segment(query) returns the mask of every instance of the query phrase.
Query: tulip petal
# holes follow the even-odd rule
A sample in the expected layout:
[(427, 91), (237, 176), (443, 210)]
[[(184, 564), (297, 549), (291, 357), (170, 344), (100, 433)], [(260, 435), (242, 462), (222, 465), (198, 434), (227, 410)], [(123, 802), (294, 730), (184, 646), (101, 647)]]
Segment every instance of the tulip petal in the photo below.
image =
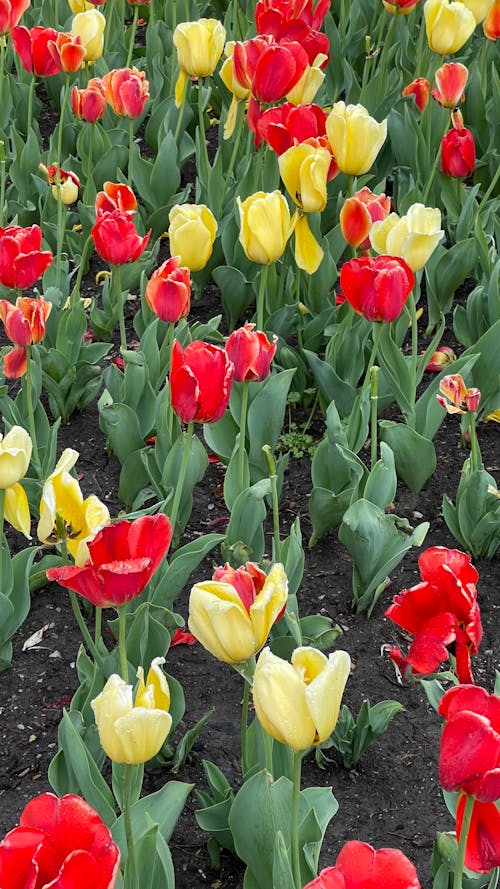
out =
[(319, 267), (324, 256), (324, 252), (312, 233), (306, 216), (300, 216), (297, 221), (295, 228), (295, 260), (299, 268), (305, 271), (309, 274), (314, 274)]
[(30, 533), (31, 525), (31, 521), (30, 510), (27, 495), (21, 484), (17, 483), (5, 490), (5, 518), (15, 529), (23, 533), (27, 539), (31, 539)]
[[(500, 867), (500, 811), (494, 803), (482, 803), (475, 800), (467, 838), (465, 856), (465, 866), (476, 873), (487, 873), (496, 867)], [(456, 811), (456, 827), (457, 841), (460, 841), (466, 799), (466, 795), (462, 794), (459, 798)]]

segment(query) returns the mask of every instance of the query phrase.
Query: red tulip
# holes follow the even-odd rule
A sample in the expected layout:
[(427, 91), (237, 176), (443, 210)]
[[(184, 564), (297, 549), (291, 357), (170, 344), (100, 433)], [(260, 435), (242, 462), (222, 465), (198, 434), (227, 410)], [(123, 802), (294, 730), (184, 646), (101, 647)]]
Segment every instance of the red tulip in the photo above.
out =
[(37, 76), (50, 76), (60, 73), (62, 69), (59, 63), (55, 61), (49, 50), (48, 44), (57, 40), (58, 33), (55, 29), (36, 26), (30, 30), (23, 26), (17, 26), (12, 31), (12, 40), (14, 48), (18, 54), (25, 70)]
[(85, 89), (79, 89), (74, 85), (71, 94), (72, 108), (77, 118), (82, 119), (89, 123), (94, 123), (102, 118), (107, 108), (105, 89), (102, 78), (92, 78)]
[(87, 802), (77, 795), (71, 794), (59, 798), (51, 793), (44, 793), (28, 802), (20, 818), (19, 826), (10, 831), (0, 843), (0, 884), (7, 889), (80, 889), (86, 889), (90, 885), (95, 889), (113, 889), (117, 879), (120, 860), (119, 848), (113, 840), (109, 829)]
[(306, 885), (303, 889), (383, 889), (420, 889), (420, 885), (415, 867), (400, 850), (389, 848), (376, 850), (369, 844), (356, 840), (351, 840), (344, 845), (334, 866), (324, 869), (317, 878)]
[(22, 15), (30, 5), (31, 0), (1, 0), (0, 5), (0, 36), (8, 33), (17, 25)]
[(475, 584), (479, 575), (472, 565), (470, 556), (457, 550), (450, 550), (443, 547), (434, 547), (426, 550), (418, 559), (422, 582), (396, 595), (391, 606), (386, 611), (386, 616), (415, 637), (409, 648), (408, 656), (404, 657), (398, 647), (388, 649), (389, 657), (404, 671), (411, 670), (417, 674), (429, 674), (435, 672), (442, 661), (449, 659), (449, 646), (454, 646), (458, 679), (462, 682), (473, 682), (471, 670), (470, 653), (476, 654), (482, 635), (482, 628)]
[(70, 33), (58, 33), (55, 41), (49, 40), (47, 46), (48, 50), (54, 61), (62, 72), (69, 73), (73, 73), (79, 70), (82, 64), (86, 51), (81, 42), (81, 38)]
[(15, 306), (7, 300), (0, 300), (0, 317), (4, 324), (6, 336), (16, 345), (24, 347), (41, 341), (45, 335), (46, 323), (53, 305), (41, 298), (18, 297)]
[(208, 423), (215, 422), (221, 418), (228, 405), (234, 373), (234, 367), (225, 350), (219, 347), (199, 341), (189, 342), (184, 351), (176, 339), (173, 344), (171, 363), (170, 383), (171, 403), (174, 411), (183, 422), (189, 423), (194, 421)]
[(95, 206), (96, 214), (111, 212), (116, 209), (122, 213), (126, 213), (133, 217), (137, 207), (137, 201), (134, 192), (128, 185), (121, 183), (114, 183), (107, 181), (103, 185), (103, 190), (97, 193), (95, 201)]
[(256, 100), (263, 103), (277, 102), (294, 88), (304, 73), (309, 63), (308, 55), (301, 45), (292, 41), (275, 42), (271, 36), (260, 36), (244, 42), (236, 42), (233, 55), (233, 68), (234, 76), (242, 88), (249, 89)]
[(330, 42), (327, 35), (311, 28), (311, 27), (299, 20), (294, 20), (283, 26), (276, 38), (279, 42), (288, 41), (293, 41), (299, 43), (307, 53), (309, 64), (312, 66), (319, 55), (324, 56), (319, 66), (321, 69), (325, 68), (329, 61), (330, 51)]
[(172, 257), (161, 265), (158, 269), (154, 271), (146, 287), (145, 298), (152, 311), (163, 321), (173, 323), (188, 315), (190, 308), (191, 282), (189, 268), (181, 267), (179, 257)]
[(444, 137), (441, 144), (441, 168), (444, 174), (459, 179), (468, 177), (474, 172), (476, 156), (474, 139), (471, 131), (464, 127), (458, 128), (453, 127)]
[(255, 10), (255, 21), (258, 34), (270, 34), (276, 37), (286, 24), (292, 21), (299, 20), (314, 29), (320, 29), (325, 17), (330, 8), (331, 0), (319, 0), (314, 9), (312, 0), (262, 0), (258, 0)]
[(468, 77), (468, 69), (462, 63), (446, 63), (439, 68), (436, 72), (435, 77), (437, 88), (432, 91), (433, 98), (437, 100), (441, 106), (446, 108), (455, 109), (464, 98), (464, 92)]
[(405, 97), (412, 95), (414, 96), (415, 103), (421, 114), (425, 109), (429, 101), (430, 89), (430, 85), (428, 80), (422, 77), (418, 77), (405, 87), (402, 92), (402, 96)]
[(49, 569), (46, 574), (48, 579), (76, 592), (98, 607), (119, 607), (139, 595), (144, 589), (166, 554), (171, 541), (172, 529), (168, 517), (161, 513), (153, 516), (143, 516), (133, 521), (120, 521), (104, 527), (88, 545), (90, 559), (83, 567), (71, 566)]
[(104, 75), (103, 80), (107, 101), (117, 115), (129, 118), (135, 118), (141, 115), (149, 96), (149, 84), (145, 77), (145, 73), (134, 67), (130, 68), (116, 69)]
[(439, 373), (452, 362), (456, 360), (456, 356), (452, 348), (447, 346), (440, 346), (433, 354), (425, 369), (428, 372), (434, 372)]
[(376, 257), (365, 257), (353, 259), (343, 264), (340, 275), (340, 284), (345, 297), (354, 309), (368, 320), (391, 322), (399, 316), (415, 282), (413, 273), (404, 260), (396, 257), (381, 255)]
[(320, 106), (313, 104), (296, 106), (291, 103), (286, 103), (270, 108), (262, 112), (259, 117), (257, 128), (260, 137), (269, 144), (276, 154), (281, 155), (293, 145), (297, 143), (301, 143), (311, 138), (317, 138), (326, 136), (326, 113)]
[(497, 40), (500, 36), (500, 0), (493, 0), (486, 17), (483, 22), (483, 31), (486, 37), (491, 40)]
[(368, 236), (373, 222), (385, 219), (390, 212), (391, 200), (383, 194), (376, 195), (366, 186), (345, 201), (340, 213), (340, 223), (342, 234), (347, 243), (355, 248), (359, 247), (363, 250), (369, 250), (370, 242)]
[(111, 265), (120, 265), (134, 261), (143, 253), (150, 239), (151, 229), (143, 238), (139, 234), (128, 212), (115, 210), (110, 212), (99, 212), (95, 223), (91, 231), (96, 251), (102, 259)]
[[(475, 800), (466, 843), (465, 858), (465, 866), (477, 873), (488, 873), (494, 868), (500, 866), (500, 811), (494, 803), (483, 803)], [(456, 832), (458, 842), (461, 834), (466, 799), (466, 795), (461, 795), (458, 800), (456, 811)]]
[(272, 344), (264, 333), (254, 330), (256, 324), (246, 323), (244, 326), (232, 332), (226, 341), (226, 351), (234, 366), (234, 379), (239, 382), (246, 381), (262, 381), (269, 375), (271, 361), (275, 355), (278, 339), (274, 334)]
[(53, 256), (51, 251), (41, 251), (42, 233), (40, 228), (37, 224), (27, 228), (23, 228), (17, 225), (12, 225), (5, 228), (0, 228), (0, 282), (3, 286), (17, 290), (28, 289), (37, 281), (53, 261)]
[(492, 803), (500, 798), (500, 696), (489, 693), (484, 689), (475, 685), (459, 685), (446, 692), (439, 703), (438, 712), (446, 719), (441, 738), (439, 769), (440, 782), (446, 791), (459, 791), (473, 797), (481, 803)]

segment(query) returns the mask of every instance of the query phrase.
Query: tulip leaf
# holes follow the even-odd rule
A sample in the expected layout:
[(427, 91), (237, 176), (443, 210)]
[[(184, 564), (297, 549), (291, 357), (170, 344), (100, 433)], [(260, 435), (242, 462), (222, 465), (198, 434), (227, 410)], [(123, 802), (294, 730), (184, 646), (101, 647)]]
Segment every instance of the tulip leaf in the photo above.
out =
[(273, 889), (295, 889), (295, 883), (290, 861), (283, 835), (279, 830), (275, 837), (273, 857), (272, 882)]
[(109, 395), (105, 389), (98, 403), (99, 411), (99, 423), (101, 430), (106, 436), (110, 446), (122, 464), (129, 454), (144, 447), (144, 436), (137, 416), (133, 409), (126, 404), (115, 403), (109, 402)]
[(385, 377), (388, 379), (391, 391), (402, 411), (407, 417), (414, 411), (412, 381), (408, 362), (392, 338), (390, 326), (384, 325), (378, 351), (378, 358)]
[(266, 516), (266, 507), (263, 499), (271, 492), (271, 484), (269, 479), (265, 478), (245, 490), (236, 498), (227, 529), (224, 543), (221, 548), (223, 552), (223, 558), (229, 561), (233, 566), (238, 567), (249, 559), (259, 562), (262, 558), (264, 551), (264, 540), (263, 523)]
[(225, 313), (228, 320), (230, 329), (235, 327), (239, 319), (243, 317), (245, 311), (253, 300), (254, 296), (253, 288), (239, 269), (226, 265), (222, 265), (215, 269), (212, 276), (215, 282), (220, 289)]
[(289, 369), (269, 376), (266, 380), (249, 406), (247, 424), (248, 428), (250, 476), (252, 481), (256, 481), (266, 475), (268, 471), (266, 457), (262, 452), (262, 447), (267, 444), (274, 453), (281, 432), (285, 413), (288, 393), (294, 373), (294, 369)]
[(154, 604), (161, 604), (169, 608), (173, 606), (176, 597), (187, 583), (191, 574), (205, 557), (216, 546), (224, 540), (225, 534), (210, 533), (202, 536), (181, 547), (172, 554), (169, 564), (165, 564), (158, 572), (151, 585), (150, 602)]
[[(147, 818), (158, 826), (159, 831), (166, 843), (170, 840), (178, 819), (183, 810), (189, 795), (195, 785), (177, 781), (168, 781), (160, 790), (140, 799), (131, 807), (130, 812), (133, 838), (137, 843), (147, 830)], [(125, 846), (125, 829), (124, 818), (122, 814), (112, 825), (113, 837), (122, 850)]]
[(2, 590), (0, 594), (0, 670), (6, 669), (10, 664), (12, 657), (12, 646), (10, 642), (11, 638), (21, 625), (28, 614), (31, 602), (29, 583), (29, 576), (34, 557), (39, 552), (39, 547), (25, 548), (10, 560), (7, 546), (3, 545), (1, 549), (1, 557), (0, 561)]
[(436, 455), (433, 442), (421, 435), (405, 424), (384, 420), (380, 423), (380, 433), (382, 441), (387, 443), (393, 452), (397, 473), (411, 491), (418, 493), (427, 480), (434, 473), (436, 466)]
[(374, 503), (384, 510), (392, 503), (396, 494), (397, 484), (397, 477), (395, 467), (394, 455), (390, 447), (384, 441), (380, 441), (380, 447), (381, 457), (374, 465), (367, 477), (363, 493), (364, 498)]
[(318, 357), (315, 353), (305, 349), (304, 353), (314, 377), (317, 386), (322, 397), (327, 404), (335, 401), (339, 414), (343, 417), (349, 416), (355, 400), (355, 390), (350, 384), (339, 377), (335, 369), (330, 364)]

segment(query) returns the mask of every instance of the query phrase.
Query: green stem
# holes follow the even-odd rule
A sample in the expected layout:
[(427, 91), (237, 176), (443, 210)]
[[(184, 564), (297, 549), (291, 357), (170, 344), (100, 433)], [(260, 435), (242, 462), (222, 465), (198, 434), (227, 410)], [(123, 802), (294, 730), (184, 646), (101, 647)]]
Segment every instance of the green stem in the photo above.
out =
[(203, 104), (203, 78), (198, 77), (198, 112), (199, 134), (200, 156), (200, 172), (202, 180), (202, 184), (207, 188), (210, 169), (207, 146)]
[(93, 182), (93, 177), (92, 173), (93, 169), (93, 149), (94, 145), (95, 123), (87, 124), (90, 128), (89, 135), (88, 158), (86, 180), (83, 197), (84, 203), (85, 204), (93, 202), (94, 195), (91, 196), (90, 183)]
[[(377, 68), (377, 74), (385, 69), (392, 41), (397, 19), (398, 19), (398, 11), (391, 15), (391, 21), (389, 25), (383, 47), (379, 57)], [(385, 80), (380, 81), (385, 85), (387, 81), (386, 77)]]
[(132, 117), (129, 121), (129, 142), (128, 165), (127, 175), (128, 185), (133, 188), (133, 165), (135, 145), (134, 140), (134, 120)]
[(95, 619), (94, 638), (94, 642), (96, 650), (98, 651), (101, 638), (102, 622), (102, 608), (98, 606), (95, 606), (95, 613), (94, 617)]
[(187, 427), (184, 437), (182, 459), (176, 486), (170, 519), (175, 542), (177, 538), (176, 531), (176, 525), (179, 508), (191, 449), (191, 444), (194, 427), (194, 422), (190, 422)]
[(6, 64), (6, 50), (7, 44), (5, 34), (0, 37), (0, 103), (3, 103), (4, 82), (6, 71), (5, 72)]
[(138, 889), (137, 870), (136, 866), (133, 831), (131, 815), (131, 788), (132, 770), (134, 766), (128, 763), (123, 763), (123, 776), (124, 780), (123, 791), (123, 812), (127, 850), (127, 864), (126, 868), (127, 874), (127, 878), (126, 883), (127, 889)]
[(476, 412), (472, 410), (469, 414), (469, 427), (471, 446), (471, 465), (472, 471), (478, 471), (483, 467), (478, 444), (476, 428)]
[(436, 173), (437, 172), (441, 157), (441, 143), (449, 128), (449, 120), (447, 115), (446, 120), (446, 124), (438, 146), (435, 158), (422, 198), (422, 202), (425, 206), (429, 197)]
[[(170, 80), (171, 90), (173, 85), (175, 76), (176, 64), (177, 60), (177, 56), (174, 45), (172, 43), (171, 56), (171, 73)], [(172, 36), (177, 26), (177, 5), (176, 0), (172, 0), (171, 4), (172, 30)]]
[(273, 552), (274, 561), (281, 562), (281, 542), (280, 533), (279, 510), (279, 504), (277, 484), (277, 480), (276, 463), (273, 455), (270, 446), (266, 444), (262, 448), (266, 458), (271, 486), (271, 491), (273, 518), (273, 534), (274, 554)]
[(178, 117), (174, 137), (176, 144), (178, 143), (180, 134), (181, 132), (184, 114), (188, 84), (188, 80), (186, 80), (181, 103), (178, 114)]
[(85, 644), (91, 653), (95, 663), (101, 666), (102, 664), (102, 658), (98, 650), (93, 641), (82, 614), (78, 600), (75, 591), (69, 590), (69, 596), (73, 612)]
[(39, 478), (42, 478), (42, 468), (38, 450), (36, 429), (33, 404), (32, 393), (31, 355), (31, 346), (26, 346), (26, 357), (27, 363), (24, 384), (25, 389), (29, 431), (32, 442), (32, 457), (35, 468)]
[(6, 191), (6, 164), (4, 143), (0, 141), (0, 227), (4, 227), (5, 189)]
[(371, 375), (371, 368), (375, 363), (377, 353), (379, 344), (383, 329), (383, 322), (373, 322), (372, 327), (372, 348), (362, 387), (363, 391), (369, 383)]
[(477, 214), (479, 215), (483, 207), (487, 202), (495, 187), (497, 183), (500, 176), (500, 165), (498, 165), (495, 172), (493, 177), (489, 185), (487, 190), (481, 200), (478, 207)]
[(460, 839), (458, 843), (457, 857), (453, 882), (453, 889), (462, 889), (462, 880), (464, 865), (466, 846), (473, 809), (475, 800), (473, 796), (467, 796), (461, 830)]
[(76, 280), (70, 298), (70, 304), (73, 305), (77, 302), (80, 297), (80, 290), (86, 264), (90, 250), (93, 244), (93, 240), (90, 234), (84, 245), (78, 269)]
[(248, 405), (249, 391), (249, 381), (245, 380), (242, 383), (240, 420), (239, 443), (238, 467), (239, 494), (244, 490), (244, 478), (246, 433), (246, 422)]
[(409, 310), (411, 321), (411, 397), (412, 410), (408, 417), (408, 424), (413, 430), (415, 427), (415, 412), (417, 367), (418, 357), (418, 325), (415, 301), (413, 291), (411, 291), (407, 303)]
[(125, 67), (128, 68), (131, 64), (132, 56), (135, 43), (135, 38), (136, 34), (139, 15), (139, 6), (135, 4), (131, 29), (127, 58)]
[(4, 527), (5, 505), (5, 489), (1, 488), (0, 491), (0, 550), (3, 546), (4, 540)]
[(259, 290), (257, 298), (257, 317), (256, 322), (257, 326), (257, 330), (263, 332), (264, 330), (264, 309), (265, 293), (268, 279), (269, 267), (268, 265), (263, 265), (262, 267), (259, 285)]
[(420, 26), (416, 49), (415, 58), (415, 67), (414, 78), (420, 77), (420, 73), (422, 65), (422, 57), (424, 49), (426, 45), (426, 31), (424, 21), (421, 21)]
[(28, 102), (27, 124), (26, 133), (27, 138), (31, 129), (33, 114), (33, 107), (34, 95), (36, 83), (36, 77), (33, 73), (29, 89)]
[(117, 608), (118, 613), (119, 629), (118, 645), (121, 676), (126, 683), (128, 683), (128, 664), (126, 646), (126, 611), (124, 605)]
[(274, 775), (273, 766), (273, 740), (271, 736), (262, 728), (262, 733), (263, 737), (264, 747), (265, 767), (267, 772), (272, 776)]
[(237, 108), (237, 115), (233, 148), (228, 168), (225, 178), (220, 204), (221, 208), (222, 208), (225, 196), (232, 177), (233, 171), (238, 153), (240, 143), (245, 119), (244, 101), (239, 101)]
[(248, 719), (249, 699), (250, 691), (250, 684), (245, 678), (244, 682), (241, 721), (241, 766), (243, 778), (244, 779), (249, 770), (248, 759), (248, 748), (247, 741)]
[(377, 437), (378, 433), (377, 414), (378, 390), (378, 372), (379, 368), (375, 365), (370, 368), (371, 378), (371, 461), (371, 469), (373, 469), (377, 461), (378, 451), (378, 444)]
[(111, 271), (111, 288), (113, 311), (117, 311), (119, 323), (120, 339), (120, 346), (122, 354), (127, 348), (126, 333), (125, 329), (124, 302), (122, 297), (121, 282), (121, 266), (113, 265)]
[(291, 847), (292, 869), (296, 889), (302, 889), (302, 883), (300, 869), (300, 855), (298, 829), (299, 825), (300, 783), (301, 785), (301, 768), (303, 751), (294, 751), (293, 760), (293, 789), (291, 819)]

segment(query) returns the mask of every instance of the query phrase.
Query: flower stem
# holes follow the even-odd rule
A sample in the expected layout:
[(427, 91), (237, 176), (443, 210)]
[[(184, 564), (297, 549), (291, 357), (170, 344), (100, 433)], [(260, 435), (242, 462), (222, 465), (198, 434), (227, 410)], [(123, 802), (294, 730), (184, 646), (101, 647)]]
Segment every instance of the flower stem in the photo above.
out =
[(123, 778), (124, 782), (123, 789), (123, 811), (127, 852), (127, 864), (126, 868), (127, 874), (127, 879), (126, 883), (127, 889), (138, 889), (137, 872), (136, 865), (130, 801), (131, 795), (131, 788), (132, 770), (134, 766), (128, 763), (123, 763)]
[(300, 855), (298, 830), (300, 795), (301, 773), (301, 768), (303, 751), (294, 751), (293, 760), (293, 790), (291, 820), (291, 847), (292, 869), (296, 889), (302, 889), (302, 883), (300, 871)]
[(441, 143), (449, 128), (449, 120), (447, 115), (446, 120), (446, 125), (439, 143), (433, 165), (423, 193), (422, 202), (425, 206), (429, 197), (441, 157)]
[(93, 244), (93, 240), (90, 234), (84, 245), (78, 269), (76, 280), (70, 298), (70, 305), (74, 305), (80, 297), (80, 290), (86, 264), (90, 249)]
[(466, 801), (458, 847), (456, 864), (453, 882), (453, 889), (462, 889), (462, 880), (467, 840), (475, 800), (473, 796), (467, 796)]
[(26, 403), (28, 415), (28, 421), (29, 431), (32, 442), (32, 455), (34, 466), (39, 478), (42, 478), (42, 468), (38, 450), (36, 429), (33, 404), (32, 393), (31, 362), (31, 346), (26, 346), (26, 373), (24, 382), (24, 386), (26, 397)]
[(479, 471), (482, 467), (482, 463), (478, 444), (476, 428), (476, 411), (469, 411), (469, 428), (471, 444), (471, 465), (472, 471)]
[(478, 206), (477, 215), (479, 215), (483, 207), (487, 202), (495, 187), (497, 183), (500, 176), (500, 165), (498, 165), (496, 169), (495, 173), (489, 185), (487, 190), (483, 196)]
[(368, 363), (364, 380), (362, 387), (362, 391), (366, 388), (370, 380), (371, 374), (371, 367), (374, 365), (383, 328), (383, 322), (373, 322), (372, 327), (372, 348)]
[(0, 139), (0, 227), (4, 227), (5, 190), (6, 192), (6, 162), (5, 147), (4, 143)]
[(188, 81), (186, 80), (181, 103), (178, 114), (178, 117), (174, 137), (176, 144), (178, 143), (179, 137), (181, 132), (184, 114), (188, 84)]
[(93, 200), (93, 195), (91, 199), (90, 183), (93, 182), (92, 172), (93, 168), (93, 149), (94, 145), (95, 123), (89, 124), (87, 125), (90, 127), (89, 134), (88, 159), (86, 181), (83, 195), (84, 203), (87, 204)]
[[(135, 145), (134, 140), (134, 119), (130, 117), (129, 124), (129, 143), (128, 164), (127, 177), (129, 186), (133, 188), (133, 167), (134, 149)], [(136, 6), (135, 9), (139, 9)]]
[(245, 120), (244, 101), (238, 101), (237, 112), (235, 137), (231, 156), (227, 172), (225, 178), (220, 204), (221, 208), (222, 208), (227, 189), (231, 180), (242, 136), (243, 126)]
[(241, 767), (243, 778), (247, 775), (249, 769), (248, 760), (248, 748), (247, 741), (248, 719), (249, 699), (250, 689), (250, 684), (245, 678), (244, 682), (242, 706), (241, 719)]
[(259, 290), (257, 298), (257, 331), (264, 331), (264, 307), (265, 293), (268, 279), (269, 267), (268, 265), (263, 265), (262, 267), (259, 285)]
[(276, 464), (270, 446), (266, 444), (262, 448), (267, 460), (269, 476), (271, 485), (272, 508), (273, 514), (273, 527), (274, 561), (281, 562), (281, 544), (280, 533), (279, 510), (279, 503), (277, 485), (277, 481)]
[(202, 183), (207, 189), (210, 169), (206, 137), (203, 103), (203, 77), (198, 77), (198, 111), (199, 133), (200, 157), (200, 170)]
[(242, 386), (242, 394), (240, 418), (239, 443), (238, 468), (238, 475), (239, 493), (243, 492), (244, 486), (245, 447), (246, 441), (246, 422), (248, 405), (249, 387), (249, 381), (243, 381)]
[(191, 443), (194, 427), (194, 421), (188, 424), (184, 437), (182, 459), (177, 482), (175, 490), (174, 499), (170, 516), (174, 541), (177, 541), (176, 528), (176, 524), (187, 468), (191, 447)]
[(372, 365), (370, 369), (371, 379), (371, 465), (372, 471), (377, 461), (378, 449), (378, 445), (377, 436), (378, 432), (377, 415), (378, 389), (378, 372), (379, 368), (375, 365)]
[(412, 410), (407, 419), (409, 427), (415, 429), (415, 412), (416, 390), (417, 365), (418, 359), (418, 325), (415, 300), (413, 292), (411, 290), (407, 303), (409, 310), (411, 321), (411, 366), (410, 370), (411, 374), (411, 396)]
[(102, 663), (102, 659), (100, 654), (92, 639), (83, 617), (77, 597), (77, 594), (73, 591), (69, 589), (69, 596), (73, 612), (84, 641), (88, 649), (91, 653), (95, 663), (99, 664), (99, 667)]
[(27, 124), (26, 131), (26, 137), (28, 138), (32, 123), (33, 113), (33, 105), (34, 95), (36, 83), (36, 77), (33, 73), (29, 89), (28, 102)]
[(0, 551), (3, 547), (4, 541), (4, 526), (5, 504), (5, 489), (1, 488), (0, 491)]
[(111, 289), (113, 310), (118, 310), (118, 314), (120, 337), (120, 346), (122, 354), (127, 348), (126, 334), (125, 327), (124, 306), (124, 302), (122, 298), (121, 283), (121, 266), (113, 265), (111, 273)]
[(119, 651), (120, 669), (123, 680), (128, 683), (128, 664), (126, 648), (126, 611), (124, 605), (117, 608), (118, 613), (119, 627), (118, 645)]
[(130, 38), (127, 57), (125, 68), (130, 67), (134, 46), (139, 14), (139, 6), (135, 4), (131, 29), (130, 30)]

